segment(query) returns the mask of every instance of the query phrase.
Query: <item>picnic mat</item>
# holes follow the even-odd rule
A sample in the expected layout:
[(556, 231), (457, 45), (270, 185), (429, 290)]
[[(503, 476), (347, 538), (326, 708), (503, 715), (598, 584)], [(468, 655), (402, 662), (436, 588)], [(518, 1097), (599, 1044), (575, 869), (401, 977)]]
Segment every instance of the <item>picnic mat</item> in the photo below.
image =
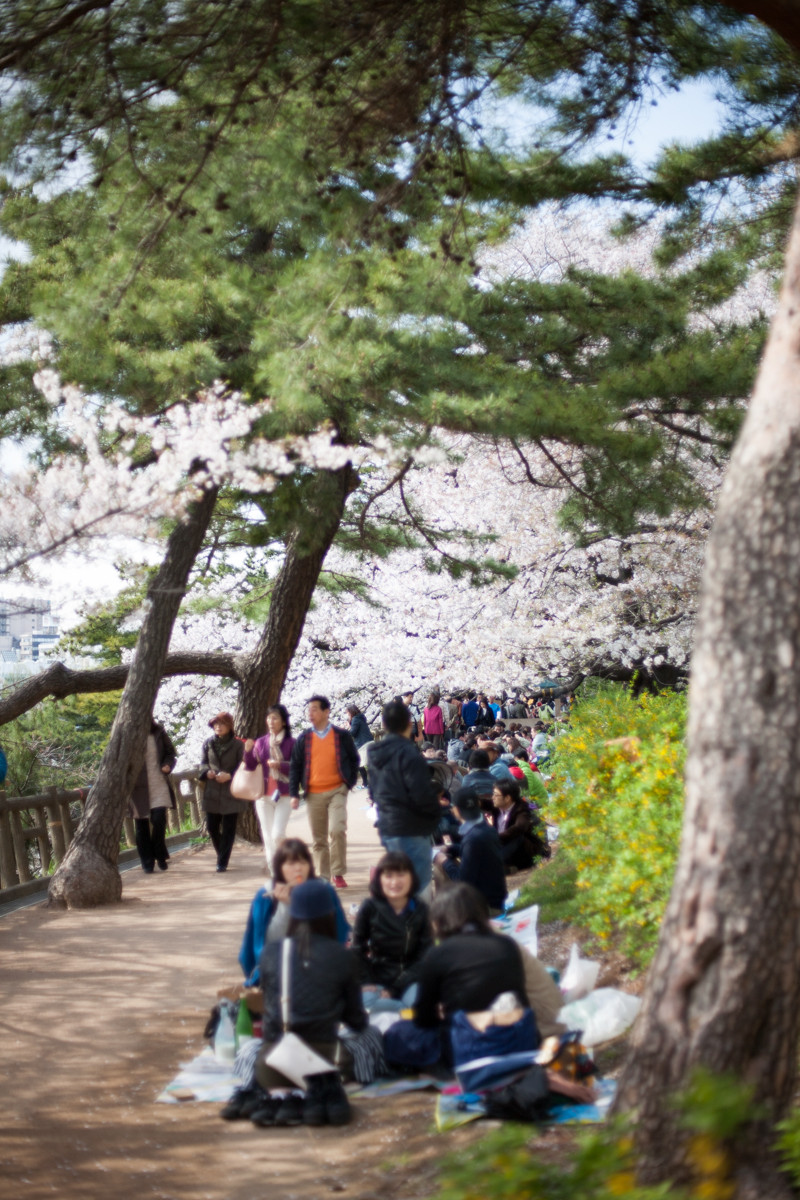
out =
[[(598, 1123), (605, 1120), (616, 1091), (616, 1080), (601, 1078), (595, 1082), (595, 1102), (591, 1104), (561, 1104), (552, 1110), (544, 1124)], [(481, 1094), (444, 1091), (437, 1099), (435, 1119), (437, 1132), (446, 1132), (487, 1115)]]
[(229, 1100), (234, 1089), (242, 1084), (242, 1080), (234, 1074), (233, 1065), (219, 1061), (215, 1056), (212, 1047), (207, 1047), (190, 1062), (180, 1065), (179, 1073), (175, 1077), (156, 1098), (158, 1102), (175, 1103), (187, 1100), (225, 1103)]

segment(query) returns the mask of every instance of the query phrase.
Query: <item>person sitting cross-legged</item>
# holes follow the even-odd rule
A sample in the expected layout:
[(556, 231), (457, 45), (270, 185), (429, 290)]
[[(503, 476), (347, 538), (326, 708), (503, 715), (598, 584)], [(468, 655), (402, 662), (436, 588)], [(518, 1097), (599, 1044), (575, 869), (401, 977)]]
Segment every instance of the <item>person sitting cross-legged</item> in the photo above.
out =
[(421, 959), (432, 944), (428, 906), (416, 896), (420, 888), (411, 859), (402, 852), (389, 852), (379, 861), (369, 887), (370, 895), (361, 905), (355, 920), (352, 947), (361, 963), (365, 1005), (369, 1010), (409, 1007), (416, 996), (416, 984)]
[(335, 897), (329, 884), (314, 878), (294, 888), (290, 898), (289, 944), (289, 1029), (332, 1065), (330, 1071), (308, 1077), (306, 1093), (298, 1091), (291, 1081), (266, 1060), (282, 1034), (283, 943), (267, 941), (261, 959), (261, 980), (264, 994), (263, 1049), (257, 1060), (255, 1073), (259, 1086), (268, 1093), (263, 1104), (249, 1115), (255, 1125), (343, 1125), (351, 1119), (350, 1106), (337, 1069), (333, 1065), (337, 1055), (337, 1029), (342, 1022), (355, 1032), (366, 1030), (368, 1019), (362, 1003), (357, 960), (351, 951), (336, 943)]
[(528, 870), (533, 866), (536, 858), (550, 858), (550, 849), (546, 839), (534, 827), (534, 817), (527, 802), (521, 798), (517, 782), (499, 781), (494, 787), (492, 823), (500, 839), (502, 856), (507, 874), (512, 870)]
[[(506, 875), (501, 843), (496, 831), (484, 818), (480, 795), (477, 790), (469, 787), (461, 787), (453, 801), (453, 806), (461, 823), (459, 830), (460, 842), (458, 847), (449, 846), (437, 854), (434, 862), (449, 880), (471, 884), (484, 898), (493, 917), (502, 912), (507, 895)], [(446, 880), (437, 875), (438, 881), (446, 886)]]

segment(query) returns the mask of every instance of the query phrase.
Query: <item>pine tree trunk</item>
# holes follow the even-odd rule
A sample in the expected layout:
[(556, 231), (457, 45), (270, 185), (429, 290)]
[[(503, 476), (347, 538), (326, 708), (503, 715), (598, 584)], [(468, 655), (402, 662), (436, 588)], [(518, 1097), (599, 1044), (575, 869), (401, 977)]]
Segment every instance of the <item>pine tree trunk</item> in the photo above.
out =
[(751, 1084), (764, 1115), (739, 1137), (733, 1151), (738, 1196), (782, 1197), (791, 1191), (775, 1171), (770, 1148), (772, 1123), (785, 1112), (795, 1093), (800, 1012), (800, 510), (800, 212), (798, 208), (788, 252), (783, 289), (749, 411), (723, 487), (708, 551), (692, 668), (686, 806), (682, 844), (676, 878), (645, 997), (620, 1084), (617, 1107), (637, 1112), (637, 1142), (643, 1181), (680, 1178), (686, 1150), (669, 1104), (670, 1093), (684, 1085), (694, 1064), (734, 1073)]
[(66, 855), (54, 875), (49, 888), (49, 903), (70, 908), (91, 907), (120, 900), (122, 886), (117, 866), (120, 838), (129, 798), (143, 761), (151, 714), (160, 683), (173, 625), (186, 590), (190, 570), (200, 549), (216, 503), (217, 489), (208, 489), (171, 533), (162, 563), (148, 590), (144, 618), (108, 743), (82, 819)]
[[(237, 735), (257, 738), (264, 732), (267, 709), (279, 700), (305, 621), (326, 555), (339, 528), (348, 496), (358, 480), (350, 465), (321, 477), (315, 506), (317, 519), (310, 543), (307, 535), (293, 534), (288, 541), (285, 559), (276, 577), (267, 618), (255, 648), (243, 663), (240, 670), (236, 719)], [(239, 817), (237, 833), (247, 840), (258, 844), (260, 837), (254, 810), (250, 808)]]

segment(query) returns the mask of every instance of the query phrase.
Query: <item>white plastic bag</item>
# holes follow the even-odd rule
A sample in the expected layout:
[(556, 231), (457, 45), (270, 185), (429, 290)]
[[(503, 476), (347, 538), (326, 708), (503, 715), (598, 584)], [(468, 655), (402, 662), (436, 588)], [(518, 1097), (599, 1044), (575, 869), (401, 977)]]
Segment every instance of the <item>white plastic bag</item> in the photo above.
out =
[(567, 967), (561, 978), (560, 986), (566, 1005), (587, 995), (594, 989), (600, 970), (600, 964), (591, 960), (581, 959), (577, 943), (573, 943)]
[(641, 999), (614, 988), (601, 988), (595, 990), (589, 995), (565, 1005), (559, 1015), (559, 1020), (565, 1024), (569, 1030), (582, 1030), (581, 1042), (588, 1048), (600, 1045), (621, 1035), (632, 1025), (641, 1007)]

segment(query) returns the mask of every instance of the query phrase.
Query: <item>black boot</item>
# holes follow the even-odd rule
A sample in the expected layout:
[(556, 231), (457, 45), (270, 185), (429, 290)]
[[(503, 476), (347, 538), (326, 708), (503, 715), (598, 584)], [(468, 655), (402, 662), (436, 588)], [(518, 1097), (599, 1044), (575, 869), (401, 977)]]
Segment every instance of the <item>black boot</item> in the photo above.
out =
[(328, 1123), (334, 1126), (339, 1126), (349, 1123), (352, 1117), (351, 1107), (338, 1071), (323, 1075), (319, 1077), (324, 1083), (325, 1106)]
[(249, 1118), (256, 1109), (264, 1105), (268, 1098), (267, 1094), (259, 1087), (252, 1088), (239, 1088), (235, 1090), (229, 1101), (220, 1112), (222, 1119), (232, 1120)]
[(304, 1098), (296, 1093), (290, 1093), (282, 1099), (275, 1115), (275, 1126), (294, 1126), (302, 1124), (304, 1119)]
[(304, 1124), (308, 1126), (321, 1126), (328, 1123), (328, 1119), (326, 1099), (327, 1095), (326, 1080), (329, 1076), (325, 1075), (314, 1075), (306, 1077), (307, 1089), (304, 1102), (303, 1117)]

